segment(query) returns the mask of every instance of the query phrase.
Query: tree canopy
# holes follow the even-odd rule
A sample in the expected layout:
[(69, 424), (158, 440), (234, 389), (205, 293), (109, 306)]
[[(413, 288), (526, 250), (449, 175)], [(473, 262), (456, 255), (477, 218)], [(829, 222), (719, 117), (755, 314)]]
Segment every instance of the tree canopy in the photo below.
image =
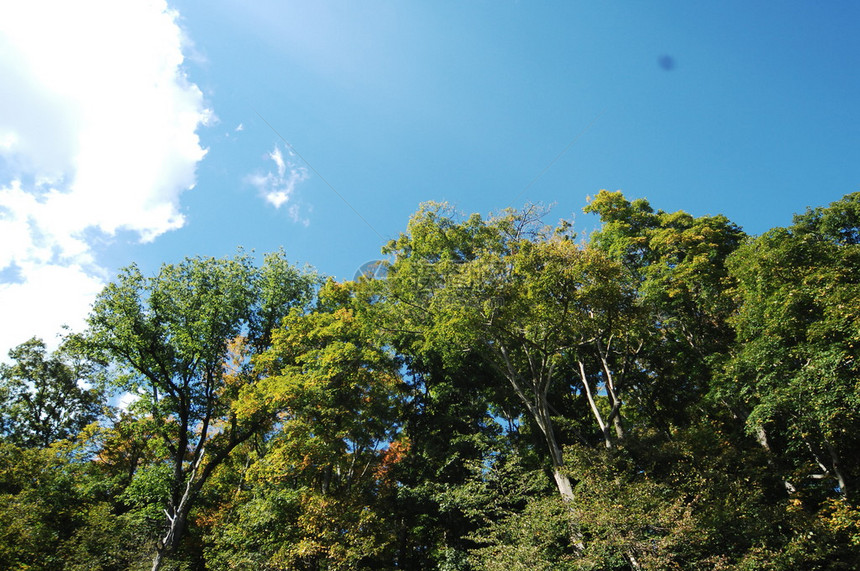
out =
[[(157, 542), (154, 569), (158, 568), (163, 555), (174, 550), (183, 537), (189, 513), (209, 476), (234, 448), (252, 436), (269, 419), (263, 416), (239, 417), (234, 407), (242, 386), (255, 381), (255, 375), (247, 371), (247, 358), (266, 347), (273, 327), (293, 308), (304, 308), (310, 303), (315, 277), (291, 267), (279, 253), (267, 257), (262, 268), (255, 268), (249, 255), (239, 254), (234, 259), (191, 258), (174, 265), (164, 265), (156, 276), (146, 279), (135, 265), (128, 268), (98, 296), (89, 319), (88, 342), (100, 358), (115, 362), (123, 374), (117, 376), (117, 385), (140, 399), (132, 406), (143, 415), (153, 436), (160, 440), (163, 470), (157, 472), (165, 482), (167, 499), (165, 535)], [(234, 370), (228, 372), (230, 352), (235, 353)]]
[(342, 283), (293, 266), (281, 251), (258, 259), (241, 251), (229, 259), (190, 257), (147, 276), (135, 265), (121, 271), (96, 299), (85, 331), (70, 334), (54, 353), (36, 338), (15, 348), (0, 372), (0, 566), (11, 569), (256, 569), (337, 570), (380, 569), (505, 570), (780, 569), (848, 570), (860, 567), (860, 395), (860, 192), (796, 215), (790, 224), (752, 237), (724, 216), (655, 211), (646, 199), (629, 200), (620, 192), (600, 191), (584, 210), (599, 217), (600, 228), (579, 240), (570, 221), (546, 224), (548, 210), (534, 205), (489, 215), (460, 215), (447, 203), (423, 203), (397, 238), (384, 245), (375, 273)]

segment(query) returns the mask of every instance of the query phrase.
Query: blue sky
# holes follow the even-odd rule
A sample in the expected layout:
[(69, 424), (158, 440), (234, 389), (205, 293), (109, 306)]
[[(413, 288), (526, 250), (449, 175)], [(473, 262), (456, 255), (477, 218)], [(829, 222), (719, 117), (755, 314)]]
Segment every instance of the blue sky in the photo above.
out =
[(782, 3), (416, 1), (312, 2), (159, 2), (87, 0), (73, 4), (36, 0), (0, 11), (0, 121), (0, 353), (36, 334), (51, 340), (63, 322), (78, 330), (95, 294), (124, 266), (136, 262), (148, 273), (190, 255), (231, 256), (239, 246), (261, 253), (283, 247), (290, 259), (339, 278), (350, 279), (361, 264), (377, 257), (384, 241), (396, 237), (422, 200), (446, 200), (462, 211), (488, 213), (530, 201), (553, 205), (550, 220), (575, 216), (577, 227), (586, 232), (595, 222), (581, 213), (587, 197), (604, 188), (649, 199), (655, 208), (726, 215), (753, 234), (790, 222), (791, 215), (860, 189), (860, 5), (852, 2)]

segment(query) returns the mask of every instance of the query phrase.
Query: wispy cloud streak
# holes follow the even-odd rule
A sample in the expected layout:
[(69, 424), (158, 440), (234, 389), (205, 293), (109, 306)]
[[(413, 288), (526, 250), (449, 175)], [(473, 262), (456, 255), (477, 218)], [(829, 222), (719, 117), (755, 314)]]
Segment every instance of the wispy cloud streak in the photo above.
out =
[[(286, 158), (280, 147), (276, 145), (271, 152), (264, 156), (275, 164), (275, 169), (262, 174), (258, 173), (248, 177), (248, 181), (257, 188), (264, 200), (278, 209), (285, 205), (292, 200), (298, 185), (309, 178), (309, 174), (307, 168), (299, 165), (292, 160), (293, 154), (290, 150)], [(286, 211), (295, 222), (301, 222), (307, 225), (309, 221), (301, 217), (299, 205), (293, 202)]]

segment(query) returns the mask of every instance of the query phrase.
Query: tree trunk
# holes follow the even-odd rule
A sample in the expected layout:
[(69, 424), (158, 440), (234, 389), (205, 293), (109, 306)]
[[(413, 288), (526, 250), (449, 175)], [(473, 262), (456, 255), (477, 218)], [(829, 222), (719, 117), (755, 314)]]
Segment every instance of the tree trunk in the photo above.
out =
[(831, 458), (831, 464), (838, 483), (840, 488), (840, 492), (844, 497), (848, 495), (848, 487), (846, 478), (845, 478), (840, 466), (841, 462), (835, 449), (828, 439), (824, 438), (825, 446)]
[(183, 501), (173, 515), (167, 514), (169, 526), (168, 531), (164, 538), (158, 541), (156, 548), (156, 553), (153, 560), (152, 571), (158, 571), (163, 562), (165, 555), (175, 550), (184, 535), (190, 504), (186, 500), (188, 496), (183, 496)]
[[(159, 540), (156, 545), (156, 553), (154, 557), (152, 571), (158, 571), (166, 554), (174, 550), (178, 545), (184, 534), (189, 514), (196, 490), (195, 485), (199, 486), (202, 482), (194, 481), (206, 450), (201, 448), (200, 453), (192, 468), (187, 480), (184, 492), (177, 503), (172, 503), (165, 512), (168, 523), (168, 530), (163, 539)], [(203, 480), (208, 476), (204, 473)]]
[(558, 491), (570, 514), (570, 542), (580, 553), (586, 548), (578, 524), (574, 506), (575, 497), (570, 479), (563, 471), (563, 452), (555, 437), (554, 430), (549, 414), (548, 404), (544, 398), (539, 401), (539, 408), (533, 411), (533, 415), (544, 435), (551, 457), (553, 465), (553, 475)]
[(509, 358), (505, 345), (500, 343), (498, 348), (506, 367), (502, 367), (494, 363), (511, 384), (515, 392), (535, 421), (544, 436), (551, 457), (553, 469), (553, 475), (558, 491), (569, 510), (571, 515), (570, 528), (570, 536), (571, 542), (580, 552), (585, 549), (573, 505), (575, 497), (569, 477), (563, 473), (563, 452), (556, 439), (546, 395), (550, 378), (531, 378), (531, 385), (534, 400), (530, 399), (526, 392), (527, 384), (514, 367)]
[(586, 396), (593, 414), (603, 436), (606, 449), (612, 449), (613, 445), (610, 437), (609, 426), (605, 423), (594, 398), (585, 370), (583, 362), (579, 361), (578, 363), (580, 371), (581, 380), (586, 391)]
[(553, 474), (559, 493), (566, 502), (573, 502), (574, 498), (571, 482), (567, 475), (562, 472), (560, 467), (554, 467)]
[(162, 549), (157, 548), (155, 556), (153, 562), (152, 571), (159, 571), (162, 563), (164, 553)]

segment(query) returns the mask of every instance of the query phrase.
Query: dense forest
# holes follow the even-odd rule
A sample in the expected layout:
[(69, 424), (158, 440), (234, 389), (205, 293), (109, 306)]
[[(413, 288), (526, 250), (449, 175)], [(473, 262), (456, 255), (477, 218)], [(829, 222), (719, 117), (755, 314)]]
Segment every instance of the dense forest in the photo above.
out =
[(94, 302), (85, 331), (70, 332), (55, 352), (34, 338), (11, 351), (0, 378), (0, 569), (168, 569), (713, 570), (854, 570), (860, 562), (860, 192), (795, 216), (791, 224), (751, 237), (725, 217), (665, 212), (616, 192), (601, 191), (584, 210), (599, 217), (601, 227), (589, 236), (577, 236), (571, 222), (547, 223), (548, 212), (536, 205), (488, 216), (460, 216), (446, 204), (426, 203), (411, 217), (405, 231), (382, 248), (384, 262), (353, 282), (337, 282), (289, 263), (281, 251), (259, 262), (242, 250), (230, 259), (189, 258), (147, 277), (135, 265), (124, 269)]

